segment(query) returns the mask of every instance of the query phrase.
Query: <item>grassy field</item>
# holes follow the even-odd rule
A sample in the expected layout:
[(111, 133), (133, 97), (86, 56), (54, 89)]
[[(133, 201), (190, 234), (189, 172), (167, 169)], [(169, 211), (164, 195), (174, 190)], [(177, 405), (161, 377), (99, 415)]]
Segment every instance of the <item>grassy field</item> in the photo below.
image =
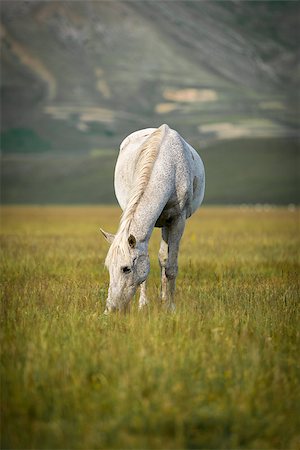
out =
[(146, 311), (138, 312), (135, 300), (130, 315), (102, 316), (109, 277), (103, 265), (107, 249), (106, 242), (99, 236), (99, 226), (112, 231), (116, 230), (120, 212), (115, 207), (3, 207), (1, 245), (2, 250), (1, 353), (1, 408), (2, 448), (13, 449), (229, 449), (296, 449), (300, 446), (299, 337), (299, 210), (273, 208), (266, 210), (231, 208), (204, 208), (191, 218), (182, 241), (177, 289), (177, 311), (170, 316), (159, 305), (159, 272), (156, 254), (159, 242), (159, 231), (155, 230), (150, 248), (151, 262), (149, 292), (152, 303)]

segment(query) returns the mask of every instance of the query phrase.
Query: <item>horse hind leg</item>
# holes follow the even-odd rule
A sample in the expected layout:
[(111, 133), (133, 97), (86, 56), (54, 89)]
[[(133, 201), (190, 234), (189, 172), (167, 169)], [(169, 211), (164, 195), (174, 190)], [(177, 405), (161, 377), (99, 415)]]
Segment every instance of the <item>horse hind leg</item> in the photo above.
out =
[(166, 274), (166, 269), (168, 261), (168, 230), (165, 226), (162, 229), (162, 238), (158, 255), (161, 272), (161, 299), (163, 303), (166, 303), (168, 299), (168, 280)]

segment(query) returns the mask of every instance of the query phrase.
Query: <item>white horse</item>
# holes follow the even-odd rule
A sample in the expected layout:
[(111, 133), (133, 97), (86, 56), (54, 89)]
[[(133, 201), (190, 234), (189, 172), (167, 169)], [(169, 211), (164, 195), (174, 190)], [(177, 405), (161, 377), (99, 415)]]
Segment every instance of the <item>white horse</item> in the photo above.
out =
[(171, 310), (175, 308), (174, 298), (179, 245), (185, 226), (186, 219), (192, 215), (200, 205), (204, 197), (205, 175), (203, 163), (197, 152), (174, 130), (170, 129), (166, 124), (156, 128), (150, 128), (137, 131), (131, 134), (122, 142), (115, 170), (115, 192), (123, 213), (117, 234), (113, 235), (102, 230), (102, 234), (111, 245), (106, 258), (105, 264), (111, 274), (105, 313), (115, 310), (125, 310), (140, 284), (141, 286), (139, 305), (140, 309), (148, 303), (146, 292), (146, 281), (150, 268), (148, 252), (148, 243), (154, 227), (162, 227), (162, 238), (159, 253), (159, 259), (161, 270), (161, 299)]

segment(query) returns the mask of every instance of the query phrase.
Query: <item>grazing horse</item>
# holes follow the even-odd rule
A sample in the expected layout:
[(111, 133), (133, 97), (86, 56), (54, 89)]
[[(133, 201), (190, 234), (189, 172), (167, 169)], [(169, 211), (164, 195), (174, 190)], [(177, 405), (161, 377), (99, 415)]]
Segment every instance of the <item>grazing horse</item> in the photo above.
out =
[(105, 312), (126, 309), (138, 286), (141, 285), (139, 309), (149, 303), (146, 294), (146, 279), (150, 270), (148, 243), (154, 227), (162, 227), (162, 238), (159, 253), (159, 259), (161, 270), (161, 294), (162, 300), (170, 310), (174, 309), (175, 282), (178, 270), (177, 264), (179, 245), (184, 229), (186, 220), (195, 212), (203, 200), (205, 185), (205, 175), (203, 163), (197, 152), (174, 130), (164, 124), (157, 128), (150, 128), (137, 131), (131, 134), (122, 142), (115, 170), (115, 177), (114, 181), (116, 196), (123, 212), (116, 236), (101, 230), (107, 241), (111, 244), (105, 262), (110, 274), (110, 282)]

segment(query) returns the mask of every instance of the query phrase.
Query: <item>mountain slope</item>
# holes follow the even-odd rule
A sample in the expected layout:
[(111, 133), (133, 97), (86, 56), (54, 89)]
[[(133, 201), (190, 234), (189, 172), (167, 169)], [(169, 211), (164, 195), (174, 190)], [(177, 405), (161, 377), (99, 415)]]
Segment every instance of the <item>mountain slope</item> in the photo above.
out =
[(216, 203), (264, 202), (277, 203), (297, 203), (297, 138), (299, 134), (299, 66), (297, 58), (300, 2), (244, 1), (38, 1), (30, 2), (11, 0), (1, 2), (1, 103), (2, 201), (7, 203), (108, 202), (114, 201), (112, 178), (117, 149), (125, 136), (137, 129), (167, 123), (182, 134), (203, 156), (207, 171), (208, 185), (205, 201)]
[[(2, 2), (2, 125), (2, 129), (25, 127), (32, 128), (44, 138), (50, 141), (54, 150), (66, 150), (90, 148), (99, 145), (116, 145), (127, 132), (142, 127), (167, 122), (192, 139), (200, 141), (203, 134), (200, 127), (206, 123), (266, 118), (278, 127), (279, 133), (290, 132), (295, 126), (296, 103), (291, 100), (299, 79), (296, 69), (296, 25), (298, 5), (290, 2), (218, 2), (32, 2)], [(179, 91), (179, 95), (170, 98), (169, 90)], [(205, 97), (205, 90), (213, 91), (213, 97)], [(264, 132), (273, 134), (273, 128)]]

